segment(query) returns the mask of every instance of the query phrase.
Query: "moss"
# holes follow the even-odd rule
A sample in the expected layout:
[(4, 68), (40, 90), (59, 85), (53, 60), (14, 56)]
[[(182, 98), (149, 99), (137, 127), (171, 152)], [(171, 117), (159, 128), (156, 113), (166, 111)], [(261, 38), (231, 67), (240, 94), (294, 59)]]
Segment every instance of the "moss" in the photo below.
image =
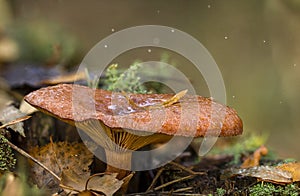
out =
[(277, 165), (280, 165), (289, 163), (293, 163), (297, 162), (297, 160), (293, 158), (289, 158), (285, 159), (279, 162)]
[(289, 184), (285, 186), (277, 185), (275, 185), (271, 183), (266, 182), (262, 182), (262, 183), (257, 184), (249, 188), (249, 195), (252, 196), (258, 196), (263, 195), (261, 196), (276, 195), (288, 195), (295, 196), (299, 195), (300, 191), (298, 185), (294, 184)]
[(15, 160), (14, 155), (10, 147), (6, 142), (7, 140), (4, 136), (0, 134), (0, 172), (8, 171), (12, 171), (10, 170), (14, 169), (16, 162), (16, 158)]
[(141, 82), (140, 79), (137, 75), (138, 72), (141, 67), (137, 62), (131, 65), (125, 72), (121, 73), (117, 70), (118, 65), (117, 64), (113, 64), (108, 67), (106, 71), (106, 78), (103, 83), (104, 83), (104, 87), (102, 88), (112, 91), (122, 91), (134, 93), (139, 93), (144, 94), (148, 92)]
[(226, 194), (226, 190), (222, 188), (217, 188), (216, 193), (217, 196), (222, 196)]

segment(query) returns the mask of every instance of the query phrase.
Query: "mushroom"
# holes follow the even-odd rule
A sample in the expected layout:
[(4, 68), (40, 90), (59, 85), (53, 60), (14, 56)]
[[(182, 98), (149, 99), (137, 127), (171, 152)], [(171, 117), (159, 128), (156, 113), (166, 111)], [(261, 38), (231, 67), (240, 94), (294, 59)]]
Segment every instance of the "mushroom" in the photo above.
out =
[(83, 86), (72, 84), (58, 84), (60, 85), (42, 88), (31, 93), (25, 96), (25, 101), (40, 110), (70, 124), (74, 125), (81, 129), (91, 138), (105, 149), (107, 166), (106, 171), (118, 173), (118, 178), (122, 179), (128, 174), (131, 167), (131, 162), (132, 152), (150, 144), (169, 141), (173, 136), (188, 137), (202, 137), (208, 134), (215, 136), (233, 136), (241, 134), (243, 130), (242, 122), (234, 109), (216, 102), (209, 98), (191, 95), (185, 95), (181, 98), (170, 94), (127, 94), (108, 91), (100, 89), (93, 89)]

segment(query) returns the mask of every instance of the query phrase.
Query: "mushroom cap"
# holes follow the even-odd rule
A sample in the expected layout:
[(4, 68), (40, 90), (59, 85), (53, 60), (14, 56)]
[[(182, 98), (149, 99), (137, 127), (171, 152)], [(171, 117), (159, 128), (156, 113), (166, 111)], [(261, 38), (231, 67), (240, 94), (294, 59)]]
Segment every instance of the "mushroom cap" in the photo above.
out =
[(90, 120), (97, 120), (101, 121), (107, 126), (113, 128), (120, 128), (134, 131), (156, 133), (161, 133), (169, 135), (196, 137), (201, 137), (208, 134), (214, 136), (232, 136), (242, 134), (243, 128), (242, 120), (239, 117), (234, 109), (216, 102), (211, 99), (193, 95), (186, 95), (172, 105), (156, 107), (175, 95), (170, 94), (125, 94), (108, 91), (100, 89), (92, 89), (88, 87), (72, 84), (58, 84), (60, 85), (42, 88), (31, 93), (25, 96), (25, 101), (44, 112), (56, 117), (71, 124), (78, 123)]

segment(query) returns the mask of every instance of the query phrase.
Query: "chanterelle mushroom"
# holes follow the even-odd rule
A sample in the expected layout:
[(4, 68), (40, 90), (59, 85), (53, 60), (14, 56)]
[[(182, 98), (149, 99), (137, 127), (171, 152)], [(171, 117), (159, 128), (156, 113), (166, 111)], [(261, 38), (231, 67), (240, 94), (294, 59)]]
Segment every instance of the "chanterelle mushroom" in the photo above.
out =
[[(204, 97), (196, 96), (186, 95), (175, 103), (163, 105), (175, 95), (167, 94), (131, 94), (115, 93), (100, 89), (93, 89), (83, 86), (67, 84), (62, 84), (54, 86), (43, 88), (29, 94), (24, 98), (27, 102), (40, 110), (78, 127), (90, 136), (94, 141), (105, 149), (107, 163), (115, 163), (119, 168), (114, 167), (108, 164), (107, 169), (108, 172), (118, 172), (120, 180), (129, 172), (121, 168), (131, 168), (131, 151), (136, 150), (151, 143), (168, 141), (172, 136), (197, 137), (202, 137), (209, 131), (210, 135), (225, 136), (232, 136), (241, 134), (243, 130), (242, 122), (235, 110)], [(102, 128), (99, 129), (99, 122)]]

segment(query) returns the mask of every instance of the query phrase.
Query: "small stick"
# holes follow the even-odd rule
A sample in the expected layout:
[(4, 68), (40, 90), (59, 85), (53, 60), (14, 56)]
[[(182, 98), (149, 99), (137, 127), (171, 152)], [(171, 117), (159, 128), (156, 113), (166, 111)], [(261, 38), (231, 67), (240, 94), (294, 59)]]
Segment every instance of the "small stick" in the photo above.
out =
[(173, 193), (183, 192), (184, 191), (192, 190), (194, 188), (192, 187), (184, 187), (186, 188), (181, 188), (173, 191)]
[[(6, 138), (3, 136), (7, 144), (12, 148), (18, 152), (22, 155), (30, 159), (37, 164), (43, 168), (47, 171), (55, 178), (59, 181), (61, 181), (61, 178), (59, 177), (52, 171), (39, 161), (33, 157), (23, 150), (12, 143)], [(0, 128), (4, 128), (10, 125), (12, 125), (25, 120), (29, 119), (32, 116), (25, 116), (23, 117), (22, 117), (7, 123), (0, 126)]]
[(191, 174), (192, 175), (204, 175), (207, 173), (203, 172), (196, 172), (186, 167), (175, 162), (172, 161), (168, 163), (179, 168)]
[(18, 152), (22, 155), (30, 159), (37, 164), (43, 168), (47, 171), (55, 178), (59, 181), (61, 181), (61, 178), (59, 177), (52, 171), (39, 161), (20, 148), (16, 146), (9, 141), (5, 138), (6, 139), (6, 143), (12, 148)]
[(4, 124), (0, 126), (0, 129), (4, 128), (11, 125), (16, 124), (16, 123), (24, 121), (32, 117), (30, 116), (23, 116), (25, 117), (21, 117), (9, 122)]
[(154, 178), (150, 185), (146, 191), (146, 193), (150, 192), (153, 188), (159, 177), (162, 173), (164, 170), (164, 168), (161, 168), (157, 173)]
[(164, 188), (172, 184), (182, 181), (190, 179), (194, 177), (196, 175), (188, 175), (190, 176), (186, 176), (172, 181), (166, 183), (162, 185), (155, 188), (153, 189), (156, 191), (160, 189)]

